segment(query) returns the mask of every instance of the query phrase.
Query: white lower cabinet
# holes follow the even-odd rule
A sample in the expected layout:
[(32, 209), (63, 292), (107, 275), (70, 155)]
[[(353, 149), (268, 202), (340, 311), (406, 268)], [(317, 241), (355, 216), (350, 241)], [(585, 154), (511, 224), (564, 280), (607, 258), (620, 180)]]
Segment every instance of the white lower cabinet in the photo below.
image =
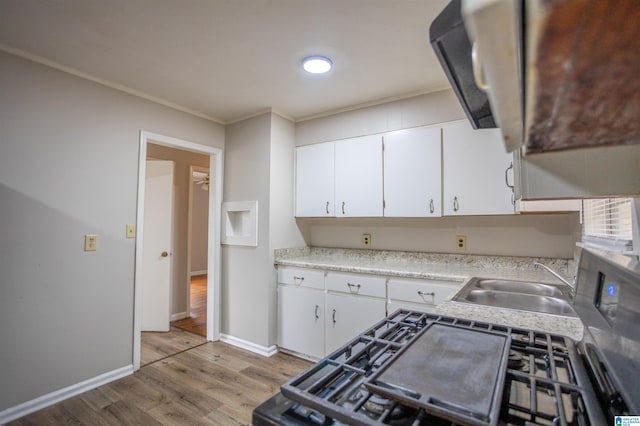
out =
[(326, 343), (325, 347), (327, 355), (332, 352), (378, 321), (385, 317), (385, 305), (386, 299), (382, 299), (359, 296), (351, 294), (340, 294), (328, 293), (326, 296)]
[(278, 343), (280, 347), (315, 358), (322, 358), (324, 354), (324, 291), (301, 287), (278, 286)]
[(311, 269), (282, 267), (278, 269), (278, 303), (277, 316), (278, 344), (280, 348), (314, 359), (319, 359), (331, 353), (389, 314), (400, 308), (430, 312), (439, 304), (451, 298), (462, 286), (462, 282), (429, 280), (389, 279), (381, 276), (334, 272), (327, 272)]
[(409, 309), (413, 309), (427, 312), (431, 312), (435, 307), (444, 301), (450, 299), (461, 287), (463, 283), (452, 281), (418, 280), (394, 279), (388, 280), (388, 302), (387, 309), (389, 314), (400, 308)]

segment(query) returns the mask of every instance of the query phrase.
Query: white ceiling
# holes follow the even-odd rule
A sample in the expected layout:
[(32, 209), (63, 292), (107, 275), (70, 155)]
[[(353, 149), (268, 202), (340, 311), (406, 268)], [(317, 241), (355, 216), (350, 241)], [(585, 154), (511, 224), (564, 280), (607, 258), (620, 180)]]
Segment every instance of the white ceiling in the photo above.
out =
[[(296, 121), (333, 111), (450, 87), (429, 43), (428, 30), (431, 21), (449, 1), (441, 0), (1, 0), (0, 5), (0, 48), (48, 63), (152, 97), (224, 123), (247, 117), (270, 108)], [(316, 54), (330, 56), (335, 67), (327, 76), (307, 75), (299, 66), (304, 57)]]

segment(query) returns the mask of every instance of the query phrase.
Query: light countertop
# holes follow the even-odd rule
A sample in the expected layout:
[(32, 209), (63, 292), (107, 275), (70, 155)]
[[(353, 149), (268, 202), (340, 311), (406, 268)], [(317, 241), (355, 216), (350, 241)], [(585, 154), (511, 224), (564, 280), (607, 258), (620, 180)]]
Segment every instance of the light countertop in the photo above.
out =
[[(470, 277), (502, 278), (542, 282), (558, 284), (558, 280), (548, 273), (534, 268), (533, 261), (542, 262), (566, 277), (571, 276), (574, 269), (573, 261), (565, 259), (443, 254), (390, 251), (318, 248), (306, 248), (275, 250), (275, 264), (279, 266), (319, 269), (327, 271), (337, 271), (414, 279), (456, 281), (460, 283), (460, 288)], [(542, 331), (566, 336), (576, 340), (582, 340), (583, 328), (582, 321), (578, 318), (491, 307), (448, 300), (437, 306), (434, 312), (442, 315)]]

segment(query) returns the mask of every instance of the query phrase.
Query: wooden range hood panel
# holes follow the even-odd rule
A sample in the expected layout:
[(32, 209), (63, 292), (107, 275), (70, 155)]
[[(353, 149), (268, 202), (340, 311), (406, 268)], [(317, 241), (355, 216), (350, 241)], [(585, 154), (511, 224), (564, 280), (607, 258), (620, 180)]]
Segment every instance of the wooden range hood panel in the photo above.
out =
[(539, 0), (526, 4), (537, 10), (527, 10), (527, 53), (526, 134), (526, 154), (590, 147), (640, 143), (640, 0)]

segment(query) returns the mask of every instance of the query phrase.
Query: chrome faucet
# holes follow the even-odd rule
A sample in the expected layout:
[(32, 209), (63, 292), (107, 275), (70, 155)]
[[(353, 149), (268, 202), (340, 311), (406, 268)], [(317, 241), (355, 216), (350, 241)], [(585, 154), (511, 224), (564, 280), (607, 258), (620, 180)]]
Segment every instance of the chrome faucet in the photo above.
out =
[(533, 264), (535, 269), (540, 268), (542, 268), (548, 272), (550, 273), (569, 287), (571, 296), (573, 298), (575, 294), (575, 276), (572, 284), (571, 282), (570, 282), (564, 278), (552, 269), (549, 267), (543, 264), (538, 262), (534, 262)]

